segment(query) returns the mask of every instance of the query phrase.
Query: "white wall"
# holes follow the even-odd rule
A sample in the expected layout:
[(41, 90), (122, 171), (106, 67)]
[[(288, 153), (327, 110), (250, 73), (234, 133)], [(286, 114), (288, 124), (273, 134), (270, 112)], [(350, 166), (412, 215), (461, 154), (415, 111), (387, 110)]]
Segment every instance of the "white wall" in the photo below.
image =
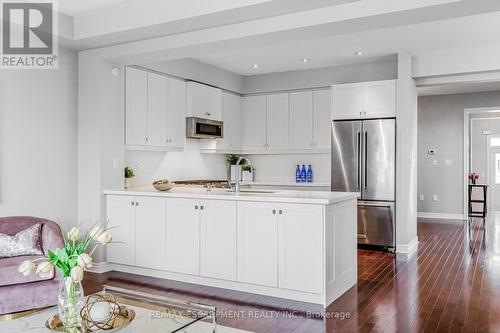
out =
[(0, 215), (32, 215), (60, 221), (64, 228), (77, 222), (77, 91), (78, 87), (77, 74), (77, 53), (60, 48), (59, 55), (59, 70), (0, 70)]
[(329, 67), (306, 70), (264, 74), (244, 77), (243, 88), (245, 94), (285, 90), (289, 90), (316, 87), (325, 87), (334, 84), (393, 79), (397, 78), (397, 59), (390, 58), (386, 60), (360, 63)]
[[(418, 201), (418, 211), (423, 212), (443, 214), (463, 214), (463, 178), (465, 174), (463, 167), (463, 136), (464, 108), (500, 107), (500, 92), (486, 92), (482, 93), (444, 95), (419, 97), (418, 106), (418, 193), (424, 195), (424, 201)], [(437, 155), (433, 156), (427, 155), (427, 148), (437, 148)], [(444, 166), (445, 159), (453, 161), (451, 166)], [(432, 165), (432, 158), (438, 159), (438, 166)], [(438, 195), (438, 202), (432, 201), (432, 194)]]

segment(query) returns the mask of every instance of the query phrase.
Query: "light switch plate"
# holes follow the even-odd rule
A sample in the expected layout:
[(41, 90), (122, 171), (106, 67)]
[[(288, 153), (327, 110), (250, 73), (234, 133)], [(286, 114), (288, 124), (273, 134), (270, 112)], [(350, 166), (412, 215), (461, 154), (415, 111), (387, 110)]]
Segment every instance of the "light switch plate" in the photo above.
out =
[(434, 202), (437, 202), (438, 201), (438, 197), (435, 193), (432, 198)]
[(419, 195), (419, 200), (422, 201), (424, 201), (424, 195), (422, 194)]
[(437, 159), (433, 159), (432, 161), (432, 165), (435, 166), (439, 165), (438, 164), (438, 163)]
[(450, 159), (446, 159), (448, 160), (445, 160), (445, 166), (451, 166), (452, 165), (452, 161)]

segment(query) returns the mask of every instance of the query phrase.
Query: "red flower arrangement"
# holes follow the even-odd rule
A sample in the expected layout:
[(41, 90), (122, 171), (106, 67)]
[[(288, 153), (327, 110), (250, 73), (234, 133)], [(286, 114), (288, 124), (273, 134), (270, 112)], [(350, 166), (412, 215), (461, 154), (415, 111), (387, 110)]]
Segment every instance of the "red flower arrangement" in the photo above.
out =
[(475, 173), (469, 173), (468, 178), (468, 179), (472, 181), (472, 184), (476, 184), (476, 182), (479, 178), (479, 174)]

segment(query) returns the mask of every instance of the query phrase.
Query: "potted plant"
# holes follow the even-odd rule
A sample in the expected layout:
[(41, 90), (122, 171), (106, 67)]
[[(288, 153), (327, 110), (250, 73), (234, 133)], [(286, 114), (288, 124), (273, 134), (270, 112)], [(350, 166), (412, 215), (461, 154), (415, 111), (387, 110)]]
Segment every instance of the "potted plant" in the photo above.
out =
[(125, 189), (130, 188), (130, 179), (134, 177), (135, 177), (134, 171), (129, 167), (127, 165), (124, 169), (125, 185)]
[(247, 181), (252, 182), (254, 179), (254, 171), (256, 170), (249, 165), (245, 163), (242, 167), (242, 178), (241, 176), (242, 181)]
[(234, 165), (235, 165), (239, 158), (239, 156), (235, 154), (228, 154), (226, 158), (226, 162), (228, 163), (228, 180), (231, 180), (229, 181), (234, 182), (236, 178), (235, 171), (236, 173), (236, 169), (231, 167)]
[[(34, 260), (24, 260), (17, 270), (25, 276), (29, 276), (33, 272), (44, 278), (52, 278), (55, 273), (55, 267), (60, 273), (60, 289), (58, 299), (59, 317), (65, 328), (65, 332), (81, 332), (81, 328), (82, 324), (80, 314), (81, 309), (84, 305), (84, 294), (81, 282), (83, 278), (84, 271), (92, 267), (93, 263), (92, 255), (98, 245), (107, 245), (113, 240), (107, 229), (96, 225), (81, 238), (80, 229), (78, 226), (72, 228), (67, 234), (64, 241), (64, 248), (59, 248), (48, 251), (48, 257), (39, 258)], [(96, 244), (88, 254), (87, 249), (92, 243)]]
[(474, 172), (475, 173), (469, 173), (468, 178), (471, 182), (471, 183), (475, 185), (477, 181), (479, 178), (479, 174), (478, 174)]

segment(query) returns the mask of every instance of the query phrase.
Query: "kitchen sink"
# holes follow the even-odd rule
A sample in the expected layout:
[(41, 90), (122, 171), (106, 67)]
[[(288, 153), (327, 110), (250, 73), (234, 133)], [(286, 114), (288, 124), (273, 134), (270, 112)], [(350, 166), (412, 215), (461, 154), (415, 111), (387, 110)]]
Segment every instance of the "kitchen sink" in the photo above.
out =
[[(253, 194), (251, 193), (260, 194), (269, 194), (276, 193), (275, 191), (263, 190), (244, 189), (240, 189), (240, 192), (238, 193), (244, 193)], [(234, 190), (226, 190), (226, 192), (231, 192), (235, 193)]]

